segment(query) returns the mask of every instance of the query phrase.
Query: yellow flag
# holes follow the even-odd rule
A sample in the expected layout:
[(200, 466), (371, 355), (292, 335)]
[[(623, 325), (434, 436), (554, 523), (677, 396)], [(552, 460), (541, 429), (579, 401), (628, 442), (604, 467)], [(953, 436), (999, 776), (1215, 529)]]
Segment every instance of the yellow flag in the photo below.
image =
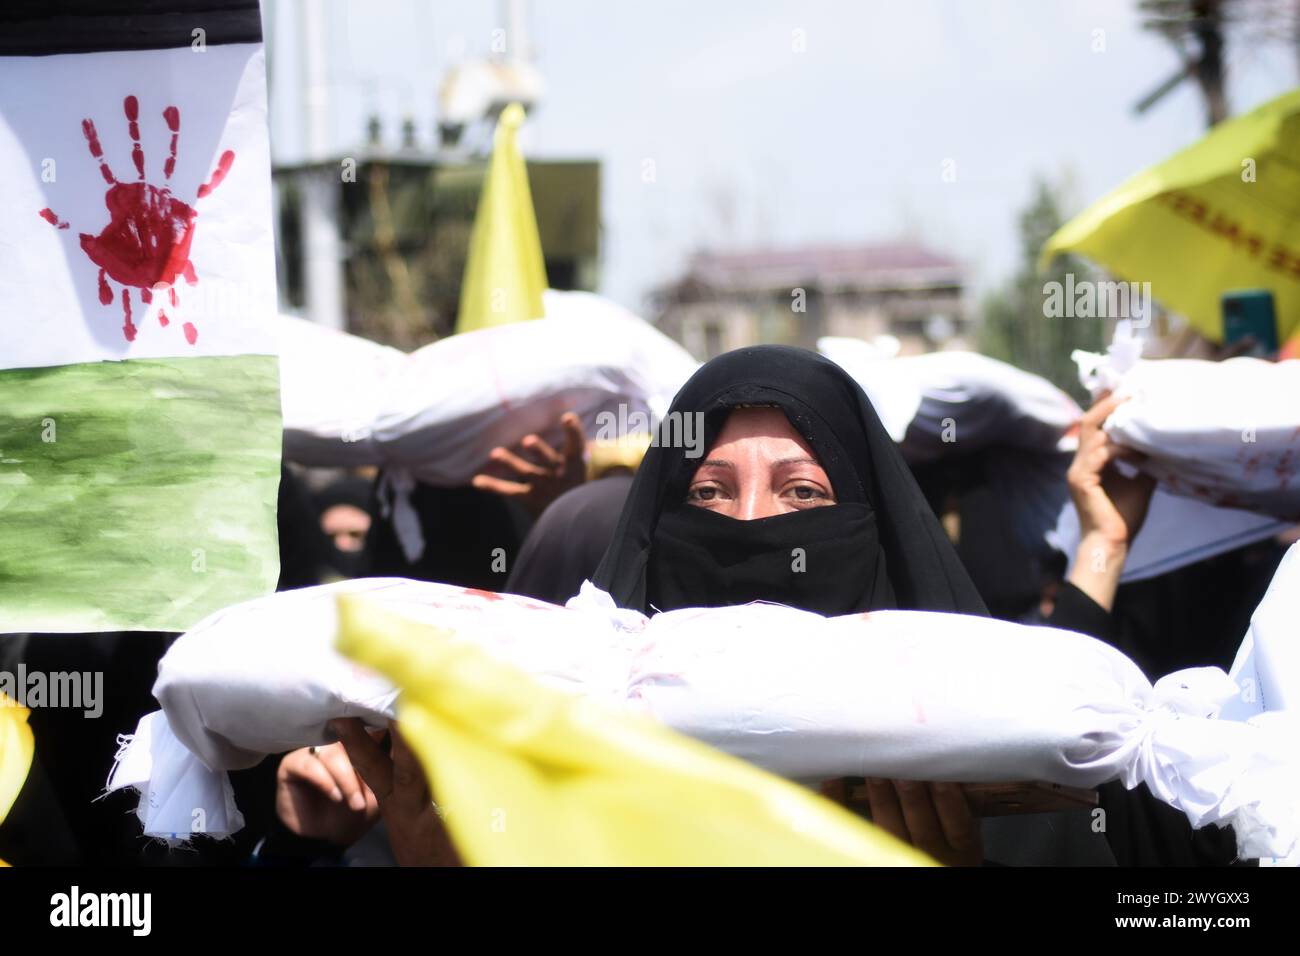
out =
[(588, 443), (588, 454), (587, 481), (596, 480), (615, 469), (625, 469), (634, 472), (638, 469), (653, 440), (653, 435), (648, 432), (629, 433), (612, 439), (597, 439)]
[(522, 106), (512, 103), (502, 112), (495, 131), (493, 150), (476, 213), (462, 285), (456, 333), (543, 317), (543, 295), (547, 282), (539, 235), (525, 164), (517, 145), (517, 133), (525, 118)]
[(471, 865), (508, 866), (531, 865), (657, 866), (700, 865), (933, 865), (929, 858), (818, 795), (654, 723), (601, 702), (555, 691), (445, 630), (408, 620), (359, 595), (339, 596), (339, 650), (390, 678), (401, 690), (397, 720), (423, 765), (458, 853)]
[[(0, 691), (0, 824), (4, 820), (22, 788), (31, 766), (34, 750), (34, 738), (28, 722), (30, 712)], [(0, 866), (8, 865), (0, 859)]]
[(1058, 252), (1075, 252), (1099, 264), (1121, 280), (1150, 283), (1153, 298), (1184, 316), (1199, 332), (1216, 341), (1222, 339), (1221, 294), (1229, 290), (1266, 289), (1273, 291), (1280, 342), (1300, 327), (1300, 89), (1277, 98), (1248, 113), (1219, 124), (1199, 142), (1135, 176), (1059, 229), (1044, 246), (1041, 263), (1045, 267)]

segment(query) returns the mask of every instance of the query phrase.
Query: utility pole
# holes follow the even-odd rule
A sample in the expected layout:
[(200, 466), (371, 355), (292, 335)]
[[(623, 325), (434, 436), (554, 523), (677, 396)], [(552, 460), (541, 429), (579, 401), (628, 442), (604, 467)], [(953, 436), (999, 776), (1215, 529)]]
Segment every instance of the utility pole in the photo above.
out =
[(1227, 118), (1229, 114), (1225, 88), (1224, 65), (1224, 42), (1221, 0), (1194, 0), (1192, 31), (1200, 47), (1199, 56), (1195, 63), (1195, 75), (1206, 104), (1207, 126), (1212, 127)]
[(325, 163), (330, 147), (327, 7), (324, 0), (301, 0), (293, 6), (299, 17), (301, 80), (304, 126), (303, 133), (306, 169), (301, 181), (301, 220), (304, 266), (304, 303), (306, 318), (330, 328), (344, 329), (346, 324), (343, 276), (343, 251), (340, 214), (341, 170)]
[(1162, 34), (1172, 43), (1183, 63), (1178, 70), (1135, 104), (1134, 112), (1143, 114), (1189, 78), (1194, 78), (1200, 88), (1205, 105), (1207, 128), (1211, 128), (1228, 117), (1229, 113), (1225, 84), (1224, 49), (1225, 8), (1230, 0), (1140, 0), (1139, 8), (1147, 15), (1143, 26)]

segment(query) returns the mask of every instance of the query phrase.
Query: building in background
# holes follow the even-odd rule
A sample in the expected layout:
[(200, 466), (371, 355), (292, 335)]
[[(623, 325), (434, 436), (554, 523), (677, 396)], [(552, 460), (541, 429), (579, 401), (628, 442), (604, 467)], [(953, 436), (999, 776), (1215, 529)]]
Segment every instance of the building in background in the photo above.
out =
[(731, 349), (762, 343), (789, 344), (812, 348), (819, 336), (832, 335), (873, 339), (884, 334), (898, 338), (904, 355), (948, 347), (970, 347), (972, 321), (965, 302), (966, 270), (957, 260), (913, 241), (843, 246), (811, 246), (737, 252), (702, 252), (691, 258), (685, 276), (655, 291), (652, 304), (660, 327), (703, 361)]
[[(371, 144), (353, 155), (276, 168), (273, 172), (277, 198), (277, 248), (281, 309), (403, 349), (412, 349), (451, 332), (455, 323), (470, 234), (487, 163), (415, 148), (408, 128), (401, 148), (383, 148), (372, 124)], [(593, 161), (529, 161), (527, 165), (549, 285), (556, 289), (595, 290), (598, 277), (600, 189), (600, 163)]]
[[(427, 145), (420, 144), (414, 122), (407, 119), (396, 142), (386, 141), (378, 119), (371, 119), (363, 146), (338, 154), (331, 146), (332, 99), (330, 18), (327, 0), (297, 0), (284, 8), (283, 42), (298, 46), (298, 69), (281, 80), (290, 83), (303, 120), (303, 160), (273, 167), (276, 209), (277, 268), (281, 311), (404, 349), (413, 349), (454, 331), (471, 230), (498, 119), (508, 104), (519, 103), (529, 114), (541, 107), (545, 87), (529, 39), (528, 0), (499, 0), (491, 54), (452, 64), (437, 90), (437, 129)], [(600, 216), (600, 164), (594, 161), (531, 160), (526, 166), (550, 288), (595, 291), (598, 279)]]

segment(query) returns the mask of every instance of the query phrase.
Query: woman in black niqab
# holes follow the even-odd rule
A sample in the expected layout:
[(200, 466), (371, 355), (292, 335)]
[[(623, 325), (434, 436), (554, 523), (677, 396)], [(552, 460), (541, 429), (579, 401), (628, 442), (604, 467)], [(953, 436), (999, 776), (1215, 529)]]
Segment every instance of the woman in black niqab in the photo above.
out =
[[(676, 396), (661, 432), (639, 469), (613, 539), (593, 579), (621, 606), (649, 612), (689, 606), (724, 606), (764, 599), (829, 615), (892, 608), (986, 615), (984, 604), (864, 392), (842, 368), (813, 352), (784, 346), (757, 346), (726, 353), (703, 365)], [(727, 517), (687, 503), (687, 490), (696, 471), (734, 409), (751, 406), (777, 406), (814, 453), (832, 485), (836, 503), (748, 521)]]
[[(727, 353), (706, 363), (679, 391), (658, 437), (638, 470), (615, 534), (592, 581), (622, 606), (649, 613), (693, 606), (723, 606), (766, 600), (830, 615), (896, 608), (987, 616), (985, 605), (909, 470), (861, 388), (843, 369), (812, 351), (780, 346), (758, 346)], [(735, 408), (777, 406), (826, 474), (834, 502), (743, 521), (687, 502), (688, 489)], [(969, 841), (980, 828), (951, 786), (918, 784), (905, 791), (885, 780), (868, 784), (873, 818), (896, 836), (916, 843), (909, 820), (927, 816), (932, 826), (967, 834), (963, 848), (938, 840), (930, 850), (938, 859), (971, 863), (972, 857), (1030, 863), (1081, 864), (1113, 862), (1102, 840), (1081, 849), (1076, 838), (1089, 821), (1060, 813), (985, 822), (983, 840)], [(685, 426), (688, 419), (702, 422), (702, 435)]]

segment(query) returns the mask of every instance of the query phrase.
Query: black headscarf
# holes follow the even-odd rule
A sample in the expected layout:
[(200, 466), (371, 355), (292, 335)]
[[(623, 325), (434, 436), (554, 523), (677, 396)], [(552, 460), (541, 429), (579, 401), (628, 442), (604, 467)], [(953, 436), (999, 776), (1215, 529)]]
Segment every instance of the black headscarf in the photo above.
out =
[[(417, 482), (409, 501), (418, 515), (425, 546), (423, 553), (414, 563), (406, 558), (391, 519), (380, 518), (374, 521), (366, 539), (367, 577), (395, 576), (495, 591), (504, 591), (508, 570), (527, 531), (528, 520), (521, 507), (499, 495), (469, 486), (446, 488)], [(382, 478), (375, 481), (376, 490), (369, 509), (372, 515), (382, 515)]]
[[(335, 506), (351, 506), (370, 515), (369, 508), (372, 492), (372, 480), (360, 476), (348, 475), (337, 479), (314, 494), (313, 501), (317, 515), (322, 519)], [(354, 551), (346, 551), (339, 548), (333, 539), (326, 535), (325, 562), (327, 568), (323, 580), (338, 576), (347, 579), (365, 576), (369, 561), (364, 548)]]
[(566, 492), (548, 506), (529, 531), (511, 568), (505, 589), (509, 593), (528, 596), (554, 604), (562, 604), (580, 591), (582, 582), (591, 578), (614, 536), (615, 529), (633, 481), (631, 474), (610, 474), (593, 481), (586, 482)]
[[(662, 430), (638, 471), (613, 540), (593, 580), (621, 606), (649, 612), (684, 606), (722, 606), (764, 599), (829, 614), (890, 608), (986, 614), (985, 606), (862, 389), (840, 367), (811, 351), (781, 346), (757, 346), (729, 352), (703, 365), (678, 393)], [(778, 406), (814, 452), (829, 478), (838, 503), (751, 521), (738, 520), (687, 504), (686, 491), (703, 455), (713, 447), (730, 411), (741, 406)], [(703, 440), (693, 449), (682, 447), (683, 421), (697, 413), (703, 416)]]

